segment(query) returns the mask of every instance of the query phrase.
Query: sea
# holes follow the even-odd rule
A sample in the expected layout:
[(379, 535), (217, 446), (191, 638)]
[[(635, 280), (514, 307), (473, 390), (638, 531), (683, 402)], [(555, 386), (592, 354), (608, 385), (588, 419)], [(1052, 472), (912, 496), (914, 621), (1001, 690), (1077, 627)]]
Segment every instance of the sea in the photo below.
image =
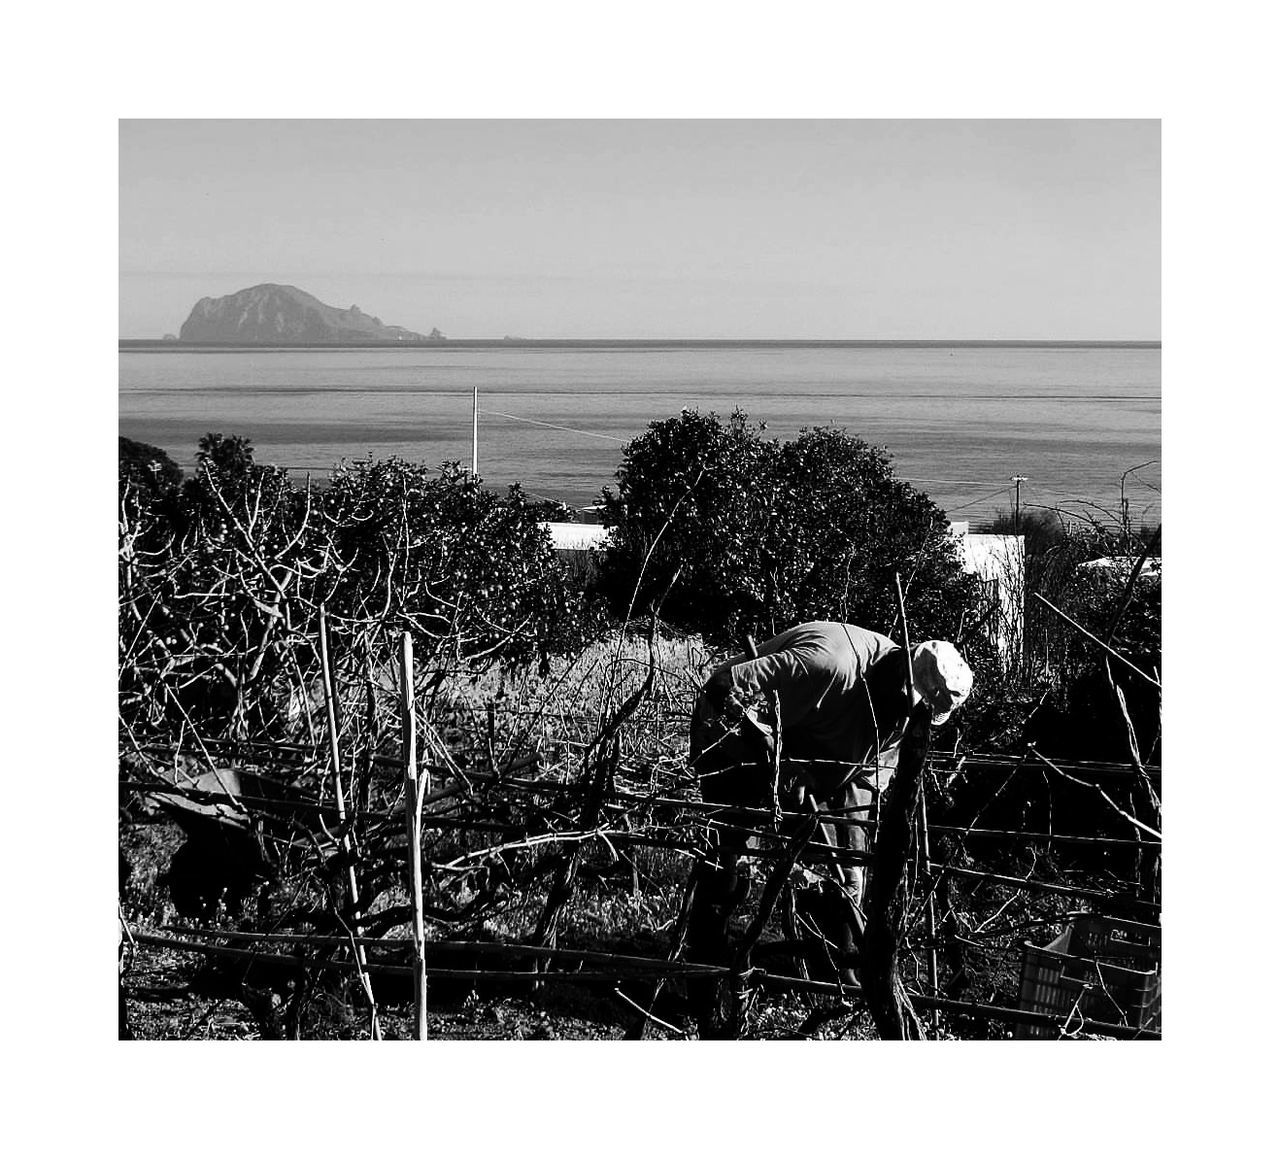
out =
[(478, 400), (478, 466), (486, 485), (520, 482), (529, 494), (587, 508), (613, 484), (624, 446), (653, 422), (691, 408), (727, 416), (739, 408), (770, 437), (788, 440), (806, 428), (837, 427), (889, 450), (898, 475), (927, 493), (953, 518), (978, 526), (1018, 505), (1024, 511), (1049, 508), (1084, 518), (1117, 519), (1123, 497), (1133, 524), (1161, 522), (1161, 351), (1157, 344), (686, 343), (446, 344), (433, 348), (202, 349), (162, 344), (120, 349), (119, 432), (159, 447), (190, 468), (200, 436), (211, 431), (250, 437), (258, 460), (321, 479), (341, 460), (396, 456), (430, 464), (471, 461), (473, 397)]

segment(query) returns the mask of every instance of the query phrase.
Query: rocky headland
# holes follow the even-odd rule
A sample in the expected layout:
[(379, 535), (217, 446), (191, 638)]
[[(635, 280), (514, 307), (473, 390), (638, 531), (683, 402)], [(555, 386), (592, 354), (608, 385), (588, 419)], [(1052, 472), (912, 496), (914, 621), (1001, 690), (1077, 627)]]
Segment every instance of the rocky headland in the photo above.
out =
[(380, 318), (366, 314), (356, 305), (343, 309), (325, 304), (309, 293), (290, 285), (262, 284), (218, 298), (206, 297), (197, 302), (180, 331), (179, 341), (189, 342), (286, 345), (315, 344), (424, 343), (445, 340), (437, 329), (426, 335), (399, 326), (383, 324)]

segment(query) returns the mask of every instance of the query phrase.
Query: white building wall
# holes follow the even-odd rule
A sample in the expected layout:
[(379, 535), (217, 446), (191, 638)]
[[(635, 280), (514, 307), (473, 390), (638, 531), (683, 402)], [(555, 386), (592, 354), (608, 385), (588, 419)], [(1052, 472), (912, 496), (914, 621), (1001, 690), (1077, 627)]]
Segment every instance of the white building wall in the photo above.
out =
[(608, 529), (598, 524), (593, 524), (562, 522), (544, 522), (540, 525), (547, 528), (551, 535), (553, 550), (585, 550), (595, 547), (602, 547), (608, 535)]
[(951, 524), (951, 530), (957, 539), (964, 570), (983, 581), (986, 597), (979, 614), (987, 617), (984, 628), (1004, 664), (1010, 665), (1017, 661), (1023, 649), (1026, 598), (1025, 539), (1020, 536), (969, 533), (967, 522)]

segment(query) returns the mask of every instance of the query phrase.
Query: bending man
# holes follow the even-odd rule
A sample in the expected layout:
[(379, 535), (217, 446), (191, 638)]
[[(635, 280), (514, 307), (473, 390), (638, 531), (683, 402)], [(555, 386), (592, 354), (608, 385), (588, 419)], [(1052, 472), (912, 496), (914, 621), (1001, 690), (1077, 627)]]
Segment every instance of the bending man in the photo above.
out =
[[(946, 641), (930, 640), (911, 649), (913, 684), (908, 688), (906, 652), (886, 636), (848, 624), (822, 621), (797, 625), (761, 645), (755, 655), (734, 656), (714, 672), (699, 694), (691, 725), (691, 764), (700, 775), (704, 800), (730, 805), (759, 807), (770, 801), (773, 773), (770, 758), (775, 702), (780, 710), (783, 761), (779, 789), (785, 809), (800, 809), (807, 794), (820, 808), (866, 822), (874, 798), (889, 785), (911, 708), (923, 700), (932, 708), (934, 725), (943, 723), (970, 694), (974, 675), (955, 647)], [(696, 961), (726, 961), (728, 920), (747, 889), (735, 866), (749, 838), (729, 831), (719, 836), (716, 866), (701, 867), (695, 889), (690, 951)], [(827, 889), (816, 916), (825, 932), (830, 957), (845, 980), (854, 981), (850, 962), (861, 931), (862, 867), (840, 867), (840, 889)], [(868, 844), (864, 826), (823, 824), (821, 831), (828, 845), (863, 852)], [(856, 766), (875, 765), (863, 774)]]

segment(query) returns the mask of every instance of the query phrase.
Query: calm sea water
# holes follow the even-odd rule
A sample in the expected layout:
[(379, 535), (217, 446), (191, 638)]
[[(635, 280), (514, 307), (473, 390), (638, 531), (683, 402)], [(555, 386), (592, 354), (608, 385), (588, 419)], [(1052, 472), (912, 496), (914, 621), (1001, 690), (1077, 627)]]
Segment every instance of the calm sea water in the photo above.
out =
[(480, 472), (488, 483), (521, 482), (533, 493), (585, 505), (613, 480), (621, 445), (652, 421), (692, 407), (728, 415), (736, 406), (768, 424), (768, 434), (787, 439), (806, 426), (837, 425), (891, 451), (899, 474), (929, 493), (953, 518), (983, 520), (1012, 506), (1011, 475), (1023, 474), (1022, 503), (1086, 512), (1096, 505), (1118, 510), (1122, 472), (1156, 460), (1127, 478), (1126, 493), (1134, 519), (1160, 519), (1160, 350), (1146, 347), (980, 347), (676, 348), (653, 349), (436, 348), (407, 350), (122, 351), (120, 355), (120, 433), (162, 447), (184, 466), (192, 463), (197, 439), (209, 430), (252, 437), (259, 460), (324, 474), (340, 458), (399, 456), (431, 463), (471, 459), (471, 389), (480, 388)]

